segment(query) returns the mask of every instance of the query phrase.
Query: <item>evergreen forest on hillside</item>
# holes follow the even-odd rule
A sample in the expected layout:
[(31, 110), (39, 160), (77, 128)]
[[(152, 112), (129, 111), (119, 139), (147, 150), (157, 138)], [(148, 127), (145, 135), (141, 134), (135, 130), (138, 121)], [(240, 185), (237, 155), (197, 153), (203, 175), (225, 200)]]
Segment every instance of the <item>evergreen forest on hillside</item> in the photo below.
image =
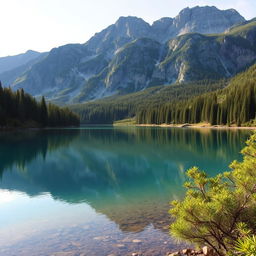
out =
[(71, 111), (67, 108), (61, 108), (51, 103), (47, 104), (43, 96), (40, 101), (38, 101), (30, 95), (24, 92), (24, 90), (22, 89), (16, 91), (12, 91), (11, 88), (3, 88), (0, 82), (0, 127), (51, 127), (78, 126), (80, 122), (79, 116)]
[(218, 81), (210, 80), (205, 80), (194, 82), (164, 86), (151, 87), (143, 91), (116, 97), (111, 97), (82, 104), (72, 105), (70, 107), (73, 111), (79, 114), (81, 119), (81, 123), (86, 124), (111, 124), (115, 121), (133, 117), (143, 109), (149, 107), (158, 107), (169, 102), (178, 101), (191, 98), (193, 96), (217, 90), (223, 88), (227, 85), (228, 81), (229, 80), (223, 79)]
[(172, 103), (162, 104), (161, 106), (145, 108), (136, 114), (136, 121), (140, 124), (163, 124), (161, 123), (171, 124), (194, 123), (207, 122), (213, 125), (230, 125), (234, 124), (238, 126), (245, 124), (255, 119), (256, 95), (256, 64), (249, 69), (233, 78), (227, 88), (213, 92), (198, 96), (194, 98)]

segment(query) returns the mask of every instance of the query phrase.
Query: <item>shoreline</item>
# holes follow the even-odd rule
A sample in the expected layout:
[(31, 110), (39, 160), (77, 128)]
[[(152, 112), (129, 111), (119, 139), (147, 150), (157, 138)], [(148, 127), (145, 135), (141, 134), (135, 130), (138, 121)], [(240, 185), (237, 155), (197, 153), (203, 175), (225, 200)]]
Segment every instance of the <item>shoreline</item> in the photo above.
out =
[(76, 126), (60, 127), (4, 127), (0, 127), (0, 132), (4, 132), (23, 131), (33, 131), (44, 130), (59, 129), (63, 129), (82, 128), (88, 126), (97, 126), (128, 127), (151, 127), (172, 128), (179, 128), (208, 129), (218, 129), (247, 130), (256, 130), (256, 126), (233, 126), (217, 125), (213, 125), (200, 123), (198, 124), (123, 124), (101, 125), (95, 124), (91, 125), (85, 124), (87, 125), (82, 125), (75, 127)]
[(217, 125), (213, 125), (202, 123), (198, 123), (200, 124), (136, 124), (133, 126), (140, 127), (154, 127), (173, 128), (188, 128), (213, 129), (239, 129), (252, 130), (256, 130), (256, 127), (254, 126), (251, 127), (247, 126), (233, 126)]

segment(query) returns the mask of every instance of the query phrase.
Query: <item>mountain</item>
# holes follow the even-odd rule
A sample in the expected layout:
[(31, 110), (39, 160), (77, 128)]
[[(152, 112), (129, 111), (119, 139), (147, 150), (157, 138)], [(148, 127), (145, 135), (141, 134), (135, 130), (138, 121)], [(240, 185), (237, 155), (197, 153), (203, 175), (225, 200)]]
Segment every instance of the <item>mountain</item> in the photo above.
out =
[(136, 39), (144, 37), (151, 37), (151, 26), (146, 22), (143, 19), (135, 17), (130, 16), (126, 17), (121, 17), (117, 20), (115, 24), (111, 25), (99, 33), (97, 33), (85, 44), (89, 49), (94, 51), (96, 54), (104, 52), (108, 52), (111, 56), (114, 52), (114, 51), (126, 44)]
[(135, 40), (121, 48), (118, 49), (112, 59), (100, 74), (92, 77), (88, 81), (81, 90), (78, 96), (72, 99), (77, 102), (100, 98), (115, 94), (122, 94), (141, 90), (146, 88), (155, 68), (155, 63), (157, 62), (161, 45), (157, 42), (147, 38), (143, 38)]
[(23, 80), (24, 78), (24, 74), (30, 70), (33, 65), (43, 59), (49, 53), (45, 52), (47, 53), (41, 53), (33, 59), (29, 60), (23, 64), (16, 67), (10, 70), (6, 71), (5, 71), (2, 73), (0, 73), (0, 78), (2, 82), (2, 84), (6, 86), (13, 85)]
[(225, 31), (234, 25), (240, 23), (244, 21), (244, 19), (236, 10), (232, 9), (224, 10), (220, 10), (213, 6), (209, 6), (201, 7), (197, 6), (193, 8), (186, 8), (181, 11), (174, 19), (170, 18), (163, 18), (153, 23), (152, 28), (155, 40), (166, 41), (177, 36), (182, 35), (188, 33), (195, 32), (204, 34), (217, 33), (221, 33)]
[[(224, 32), (232, 27), (245, 21), (243, 17), (236, 11), (232, 9), (223, 11), (213, 7), (198, 7), (184, 9), (174, 18), (163, 18), (150, 25), (138, 17), (120, 17), (116, 23), (97, 33), (85, 44), (77, 44), (67, 45), (52, 49), (49, 54), (18, 76), (15, 72), (15, 78), (11, 84), (15, 89), (23, 88), (28, 92), (36, 96), (45, 95), (48, 99), (61, 104), (88, 101), (108, 96), (128, 93), (142, 90), (151, 86), (176, 82), (185, 82), (199, 79), (231, 76), (239, 70), (254, 61), (254, 50), (249, 47), (254, 39), (240, 33)], [(228, 53), (228, 47), (234, 47), (238, 52)], [(212, 36), (197, 33), (225, 33)], [(241, 46), (236, 40), (241, 41)]]
[(0, 74), (4, 72), (9, 71), (25, 64), (31, 61), (36, 58), (37, 58), (42, 54), (40, 53), (35, 51), (29, 50), (27, 52), (17, 55), (4, 57), (0, 57)]
[(208, 6), (202, 7), (197, 6), (193, 8), (185, 8), (174, 18), (163, 18), (154, 22), (151, 26), (141, 18), (133, 17), (120, 17), (115, 24), (108, 27), (101, 32), (96, 34), (86, 43), (90, 49), (97, 52), (110, 51), (110, 52), (121, 47), (127, 43), (139, 38), (147, 37), (155, 40), (161, 43), (163, 43), (174, 37), (187, 33), (194, 32), (207, 34), (212, 33), (221, 33), (228, 29), (234, 25), (245, 21), (244, 19), (236, 10), (232, 9), (222, 11), (213, 6), (212, 7)]
[(208, 78), (215, 79), (226, 77), (231, 77), (244, 68), (252, 64), (256, 59), (256, 21), (249, 22), (250, 23), (236, 27), (225, 33), (212, 35), (206, 35), (195, 33), (186, 34), (170, 40), (166, 46), (164, 56), (156, 66), (155, 70), (152, 76), (152, 80), (157, 80), (159, 84), (175, 82), (194, 81)]
[(146, 38), (134, 40), (117, 51), (108, 66), (100, 74), (89, 79), (85, 84), (78, 96), (73, 98), (73, 102), (81, 102), (104, 97), (105, 96), (123, 94), (142, 90), (148, 87), (164, 84), (180, 83), (208, 79), (218, 79), (231, 77), (240, 71), (254, 63), (256, 59), (256, 22), (253, 21), (234, 28), (227, 32), (221, 34), (207, 35), (192, 33), (186, 34), (172, 39), (163, 45), (151, 39)]

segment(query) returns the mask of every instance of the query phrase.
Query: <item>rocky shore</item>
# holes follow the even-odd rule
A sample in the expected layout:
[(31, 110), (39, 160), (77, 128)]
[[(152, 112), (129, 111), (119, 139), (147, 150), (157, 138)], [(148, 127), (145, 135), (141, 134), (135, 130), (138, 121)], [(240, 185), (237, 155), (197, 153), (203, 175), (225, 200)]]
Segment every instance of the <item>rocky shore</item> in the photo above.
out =
[(210, 248), (206, 246), (203, 247), (203, 248), (199, 250), (189, 249), (184, 249), (180, 251), (178, 251), (171, 253), (167, 254), (167, 256), (217, 256), (217, 254)]
[[(219, 256), (214, 252), (215, 251), (207, 246), (205, 246), (201, 249), (195, 250), (196, 249), (191, 249), (189, 248), (174, 252), (170, 253), (167, 253), (166, 256)], [(144, 254), (139, 252), (135, 252), (130, 255), (132, 256), (143, 256)], [(113, 254), (111, 254), (107, 256), (116, 256)]]

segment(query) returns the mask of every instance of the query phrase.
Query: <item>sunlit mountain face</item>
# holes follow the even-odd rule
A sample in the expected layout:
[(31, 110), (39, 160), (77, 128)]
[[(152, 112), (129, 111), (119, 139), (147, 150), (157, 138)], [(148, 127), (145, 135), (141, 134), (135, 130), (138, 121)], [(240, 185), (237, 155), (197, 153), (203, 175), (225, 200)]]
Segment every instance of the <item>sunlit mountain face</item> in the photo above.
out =
[[(46, 53), (38, 55), (28, 53), (6, 58), (0, 58), (0, 78), (4, 85), (13, 87), (15, 89), (21, 88), (34, 96), (40, 96), (44, 95), (47, 99), (60, 104), (67, 104), (79, 103), (111, 96), (116, 96), (139, 91), (154, 86), (209, 79), (215, 79), (231, 77), (254, 62), (256, 58), (255, 48), (251, 46), (255, 43), (255, 26), (253, 22), (249, 29), (239, 26), (247, 21), (235, 9), (221, 10), (213, 6), (196, 7), (182, 9), (175, 18), (165, 17), (156, 21), (151, 25), (139, 17), (120, 17), (115, 23), (110, 25), (92, 37), (84, 44), (69, 44), (55, 48)], [(21, 63), (17, 67), (9, 64), (9, 62)], [(228, 31), (232, 28), (237, 26), (235, 33)], [(6, 71), (3, 67), (10, 66), (10, 70)]]

